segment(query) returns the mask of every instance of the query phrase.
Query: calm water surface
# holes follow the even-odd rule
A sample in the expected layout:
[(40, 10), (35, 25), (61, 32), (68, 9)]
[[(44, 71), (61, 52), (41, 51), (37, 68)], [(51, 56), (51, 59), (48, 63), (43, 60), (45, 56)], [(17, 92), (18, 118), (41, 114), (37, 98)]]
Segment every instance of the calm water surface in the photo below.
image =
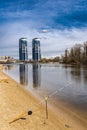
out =
[(56, 104), (57, 102), (57, 100), (61, 100), (62, 102), (67, 103), (83, 111), (85, 110), (85, 111), (87, 115), (87, 67), (80, 66), (82, 67), (76, 66), (56, 64), (11, 64), (13, 65), (9, 64), (11, 65), (6, 65), (4, 71), (7, 74), (11, 77), (13, 78), (27, 89), (31, 92), (36, 94), (40, 96), (42, 98), (47, 95), (49, 95), (53, 93), (55, 93), (56, 94), (51, 97), (51, 101), (49, 102), (56, 100)]

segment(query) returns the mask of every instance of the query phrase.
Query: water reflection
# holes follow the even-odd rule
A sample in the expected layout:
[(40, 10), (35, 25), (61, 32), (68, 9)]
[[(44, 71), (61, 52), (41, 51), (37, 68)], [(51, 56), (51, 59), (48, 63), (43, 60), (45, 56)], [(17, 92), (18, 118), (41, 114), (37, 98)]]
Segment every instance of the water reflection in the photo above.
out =
[(6, 70), (10, 70), (15, 66), (11, 64), (6, 64), (5, 66), (4, 64), (4, 69)]
[[(84, 67), (83, 70), (83, 78), (85, 83), (87, 84), (87, 73), (86, 69), (87, 71), (87, 67)], [(86, 84), (86, 89), (87, 87), (87, 86)]]
[(71, 71), (70, 71), (73, 79), (77, 81), (75, 82), (79, 82), (83, 79), (81, 77), (82, 73), (81, 68), (72, 68), (71, 66)]
[(69, 80), (71, 77), (71, 80), (76, 82), (77, 83), (78, 82), (79, 83), (82, 79), (83, 81), (82, 77), (83, 79), (82, 75), (83, 77), (82, 68), (81, 66), (69, 65), (64, 65), (63, 67), (65, 68), (66, 76), (67, 77), (68, 75)]
[(20, 78), (20, 84), (24, 85), (25, 86), (29, 85), (28, 84), (28, 65), (26, 64), (20, 64), (19, 66)]
[(40, 87), (41, 83), (41, 65), (39, 64), (33, 64), (32, 67), (33, 80), (33, 87), (35, 88)]

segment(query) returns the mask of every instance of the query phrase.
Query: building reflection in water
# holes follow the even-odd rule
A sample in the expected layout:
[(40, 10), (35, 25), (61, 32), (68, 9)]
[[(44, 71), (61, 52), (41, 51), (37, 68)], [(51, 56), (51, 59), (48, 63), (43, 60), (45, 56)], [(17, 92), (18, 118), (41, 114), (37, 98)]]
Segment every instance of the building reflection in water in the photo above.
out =
[(19, 66), (20, 78), (20, 84), (26, 86), (28, 85), (28, 65), (26, 64), (20, 64)]
[(41, 65), (39, 64), (33, 64), (32, 67), (33, 80), (33, 87), (35, 88), (40, 87), (41, 83)]

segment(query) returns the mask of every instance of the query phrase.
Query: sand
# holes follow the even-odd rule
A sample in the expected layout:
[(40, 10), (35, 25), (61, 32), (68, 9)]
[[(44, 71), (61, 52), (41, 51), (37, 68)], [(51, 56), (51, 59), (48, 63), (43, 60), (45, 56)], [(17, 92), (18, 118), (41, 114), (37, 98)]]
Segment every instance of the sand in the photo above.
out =
[[(42, 103), (40, 103), (40, 99), (38, 99), (19, 84), (8, 76), (2, 72), (2, 66), (0, 66), (0, 130), (69, 130), (87, 130), (87, 121), (83, 120), (75, 113), (70, 111), (59, 103), (59, 107), (57, 111), (53, 108), (50, 108), (50, 106), (48, 106), (48, 119), (46, 119), (45, 103), (44, 99)], [(19, 118), (17, 117), (22, 117), (21, 119), (17, 120), (12, 123), (10, 122), (13, 121), (15, 119)], [(30, 115), (27, 114), (28, 111), (32, 111), (32, 114)]]

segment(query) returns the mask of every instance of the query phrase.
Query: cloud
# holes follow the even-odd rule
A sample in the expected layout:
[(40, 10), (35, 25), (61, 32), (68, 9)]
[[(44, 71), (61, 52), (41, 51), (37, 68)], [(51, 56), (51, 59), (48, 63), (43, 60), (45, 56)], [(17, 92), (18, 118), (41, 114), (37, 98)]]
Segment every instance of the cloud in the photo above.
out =
[[(35, 21), (35, 25), (37, 23), (44, 25), (45, 29), (47, 27), (52, 28), (59, 29), (75, 27), (83, 27), (87, 26), (87, 17), (86, 19), (87, 11), (87, 1), (85, 0), (72, 0), (74, 1), (68, 0), (67, 1), (65, 0), (46, 0), (43, 1), (39, 0), (27, 0), (23, 1), (23, 0), (14, 1), (12, 2), (11, 0), (8, 2), (5, 0), (3, 3), (1, 2), (0, 15), (0, 19), (7, 20), (7, 21), (18, 20)], [(40, 27), (42, 27), (41, 25)], [(39, 29), (39, 26), (38, 27)]]
[(42, 41), (41, 47), (42, 45), (42, 52), (44, 53), (41, 53), (45, 56), (54, 56), (64, 54), (65, 49), (68, 48), (70, 49), (74, 44), (79, 43), (84, 43), (82, 42), (87, 41), (87, 36), (86, 38), (87, 32), (87, 28), (85, 29), (81, 29), (73, 28), (72, 30), (66, 29), (68, 30), (59, 31), (61, 30), (57, 31), (59, 30), (54, 30), (51, 32), (47, 33), (46, 40), (42, 40), (41, 43)]
[(82, 43), (87, 40), (87, 28), (78, 29), (76, 28), (62, 30), (52, 29), (47, 33), (40, 33), (39, 34), (38, 29), (33, 28), (30, 26), (34, 26), (32, 24), (20, 22), (19, 23), (17, 22), (9, 24), (6, 25), (6, 24), (1, 27), (0, 34), (1, 37), (0, 38), (2, 44), (0, 44), (0, 55), (9, 55), (18, 58), (19, 56), (19, 38), (23, 37), (27, 37), (28, 43), (28, 48), (29, 58), (31, 58), (32, 52), (32, 39), (36, 37), (41, 39), (41, 47), (42, 57), (50, 57), (59, 55), (63, 54), (65, 49), (68, 48), (72, 47), (75, 43)]
[(47, 33), (51, 30), (46, 29), (43, 29), (39, 30), (39, 33)]
[(9, 0), (10, 1), (4, 0), (4, 2), (2, 1), (0, 5), (0, 43), (1, 41), (0, 48), (0, 55), (10, 55), (14, 57), (18, 58), (18, 56), (19, 38), (23, 37), (27, 37), (28, 39), (28, 48), (29, 58), (31, 58), (32, 48), (32, 39), (35, 37), (40, 38), (41, 44), (41, 48), (42, 56), (45, 57), (55, 56), (58, 55), (63, 54), (65, 49), (68, 48), (72, 47), (75, 43), (82, 43), (87, 40), (87, 17), (86, 19), (87, 13), (87, 1), (85, 0), (72, 0), (74, 1), (69, 0), (65, 1), (66, 0), (43, 0), (45, 1), (37, 0), (19, 0), (15, 1)]

